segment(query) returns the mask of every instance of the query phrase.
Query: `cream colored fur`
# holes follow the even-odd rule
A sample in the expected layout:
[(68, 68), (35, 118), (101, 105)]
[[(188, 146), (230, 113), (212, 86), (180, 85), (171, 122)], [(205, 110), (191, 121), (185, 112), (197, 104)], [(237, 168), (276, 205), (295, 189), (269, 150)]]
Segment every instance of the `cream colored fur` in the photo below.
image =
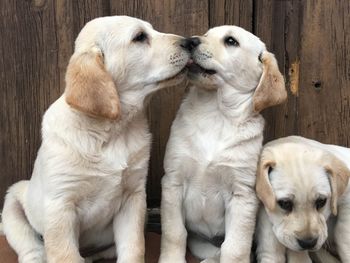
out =
[[(286, 94), (283, 78), (278, 70), (277, 62), (272, 54), (266, 51), (265, 45), (257, 37), (241, 28), (233, 26), (221, 26), (210, 30), (203, 36), (199, 38), (200, 44), (192, 49), (192, 61), (207, 70), (213, 70), (217, 72), (211, 75), (203, 72), (190, 72), (189, 77), (192, 83), (189, 93), (183, 102), (172, 126), (171, 133), (167, 146), (164, 164), (165, 174), (162, 180), (162, 195), (161, 212), (162, 234), (160, 263), (185, 263), (186, 244), (190, 248), (191, 252), (206, 263), (212, 262), (229, 263), (235, 262), (246, 263), (250, 262), (250, 253), (258, 203), (254, 190), (258, 158), (262, 146), (264, 123), (263, 117), (257, 112), (269, 106), (275, 105), (285, 100)], [(221, 247), (216, 247), (207, 240), (217, 236), (225, 237)], [(224, 40), (230, 35), (239, 42), (239, 46), (228, 46)]]
[[(316, 141), (297, 136), (291, 136), (272, 141), (264, 146), (259, 164), (257, 184), (257, 192), (264, 205), (260, 210), (256, 235), (258, 244), (257, 252), (258, 256), (258, 262), (265, 263), (281, 263), (288, 262), (305, 263), (312, 262), (308, 251), (315, 251), (316, 262), (340, 262), (328, 254), (325, 249), (339, 255), (342, 262), (350, 262), (350, 231), (349, 227), (350, 221), (350, 189), (348, 182), (350, 175), (350, 149), (334, 145), (323, 144)], [(316, 238), (316, 242), (313, 248), (304, 250), (298, 241), (306, 238)], [(294, 208), (290, 211), (286, 211), (279, 205), (278, 200), (291, 200)], [(326, 203), (317, 210), (316, 201), (319, 198), (326, 198)]]
[[(66, 92), (50, 106), (43, 117), (42, 128), (42, 143), (37, 155), (32, 176), (29, 181), (20, 181), (9, 188), (5, 201), (2, 217), (4, 230), (8, 241), (18, 254), (20, 263), (37, 263), (41, 262), (58, 263), (68, 262), (72, 263), (85, 262), (80, 251), (111, 246), (102, 256), (112, 257), (117, 254), (117, 263), (144, 263), (144, 225), (146, 209), (146, 197), (145, 188), (150, 150), (151, 137), (143, 111), (145, 97), (164, 86), (178, 83), (184, 79), (185, 75), (181, 73), (189, 58), (189, 53), (180, 46), (181, 37), (155, 31), (149, 23), (134, 18), (122, 16), (97, 18), (91, 21), (82, 29), (75, 43), (75, 51), (68, 67)], [(138, 37), (143, 32), (147, 38)]]

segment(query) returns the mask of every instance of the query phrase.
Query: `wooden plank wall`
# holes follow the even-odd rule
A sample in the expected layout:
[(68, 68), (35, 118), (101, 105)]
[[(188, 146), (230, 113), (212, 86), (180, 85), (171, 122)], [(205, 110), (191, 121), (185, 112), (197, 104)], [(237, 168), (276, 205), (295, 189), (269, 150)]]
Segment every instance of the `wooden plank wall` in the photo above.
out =
[[(239, 25), (256, 34), (267, 44), (268, 49), (275, 53), (288, 84), (289, 99), (287, 104), (263, 112), (267, 121), (265, 141), (291, 134), (298, 134), (325, 142), (349, 146), (350, 131), (350, 19), (350, 2), (346, 0), (333, 1), (322, 0), (149, 0), (9, 0), (0, 2), (0, 151), (0, 207), (7, 187), (18, 180), (29, 178), (40, 142), (40, 125), (42, 116), (45, 110), (64, 90), (64, 75), (66, 66), (73, 49), (74, 40), (80, 30), (86, 22), (96, 17), (108, 15), (131, 15), (147, 20), (158, 30), (187, 36), (204, 33), (209, 27), (225, 24)], [(148, 109), (149, 122), (153, 136), (153, 144), (148, 185), (149, 206), (159, 205), (160, 187), (160, 179), (163, 173), (162, 162), (171, 124), (184, 92), (183, 86), (161, 91), (154, 96)]]

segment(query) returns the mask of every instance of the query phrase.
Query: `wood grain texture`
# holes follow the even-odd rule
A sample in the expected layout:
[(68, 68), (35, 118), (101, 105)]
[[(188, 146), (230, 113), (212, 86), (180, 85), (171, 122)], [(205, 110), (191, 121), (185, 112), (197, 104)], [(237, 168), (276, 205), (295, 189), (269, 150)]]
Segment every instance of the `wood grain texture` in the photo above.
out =
[[(266, 120), (265, 131), (265, 140), (266, 142), (276, 138), (299, 133), (299, 129), (297, 122), (299, 117), (298, 112), (298, 99), (291, 91), (291, 80), (289, 73), (293, 74), (292, 80), (299, 79), (298, 73), (293, 68), (295, 64), (300, 60), (300, 45), (303, 5), (303, 1), (298, 1), (258, 0), (254, 0), (254, 28), (253, 32), (266, 44), (268, 50), (274, 53), (278, 61), (280, 70), (285, 77), (288, 94), (288, 100), (285, 104), (265, 110), (263, 114)], [(300, 81), (294, 83), (293, 87), (300, 86)]]
[(1, 151), (0, 162), (1, 171), (0, 178), (0, 207), (3, 203), (3, 198), (8, 187), (16, 181), (30, 178), (36, 154), (41, 142), (40, 131), (42, 116), (48, 106), (60, 96), (64, 89), (64, 78), (66, 66), (73, 51), (74, 40), (84, 24), (92, 18), (109, 14), (106, 10), (105, 1), (85, 0), (74, 1), (66, 0), (59, 1), (37, 0), (29, 1), (11, 0), (9, 1), (0, 1), (0, 31), (2, 35), (0, 42), (1, 47), (0, 52), (1, 61), (0, 66), (0, 84), (1, 92), (0, 119), (1, 123), (0, 130), (0, 147)]
[(212, 27), (223, 25), (236, 25), (242, 27), (248, 31), (252, 32), (253, 28), (253, 0), (208, 0), (209, 7), (208, 5), (209, 13), (209, 26)]
[[(350, 85), (349, 63), (350, 45), (349, 15), (350, 5), (349, 1), (340, 1), (336, 4), (327, 0), (313, 1), (288, 1), (255, 0), (254, 32), (267, 44), (268, 49), (275, 53), (279, 63), (280, 68), (286, 79), (289, 96), (287, 104), (264, 111), (266, 122), (265, 141), (292, 134), (297, 134), (323, 142), (349, 146), (350, 111), (349, 107)], [(296, 95), (291, 92), (290, 88), (299, 90)], [(298, 64), (298, 72), (293, 68)], [(292, 81), (298, 79), (297, 83)]]
[(0, 160), (1, 174), (0, 194), (2, 198), (8, 186), (16, 181), (30, 177), (37, 150), (40, 142), (40, 130), (41, 116), (49, 104), (58, 97), (61, 92), (59, 84), (59, 73), (57, 69), (58, 59), (58, 53), (54, 6), (52, 2), (34, 1), (0, 1), (0, 13), (1, 51), (0, 76), (1, 94), (0, 134), (1, 154)]
[(300, 77), (299, 114), (298, 123), (300, 134), (307, 137), (314, 138), (326, 143), (331, 143), (349, 146), (350, 130), (350, 30), (350, 1), (337, 1), (336, 5), (331, 1), (323, 0), (313, 1), (306, 1), (303, 12), (303, 21), (300, 57)]
[[(292, 134), (298, 134), (325, 142), (349, 146), (350, 112), (349, 108), (350, 94), (350, 2), (346, 0), (333, 1), (323, 0), (184, 0), (74, 0), (10, 0), (0, 2), (0, 61), (0, 135), (0, 206), (9, 185), (21, 179), (28, 179), (31, 174), (37, 150), (40, 144), (40, 127), (42, 116), (47, 107), (62, 94), (64, 87), (64, 77), (67, 64), (73, 50), (75, 38), (84, 24), (95, 17), (109, 15), (132, 15), (151, 22), (157, 30), (187, 36), (203, 34), (210, 27), (225, 24), (233, 24), (241, 26), (259, 36), (276, 56), (281, 70), (286, 79), (289, 98), (286, 104), (265, 111), (266, 124), (265, 141)], [(147, 111), (153, 139), (148, 185), (148, 200), (150, 206), (158, 206), (160, 198), (160, 180), (163, 174), (163, 158), (171, 124), (184, 93), (184, 84), (158, 92), (153, 97)]]

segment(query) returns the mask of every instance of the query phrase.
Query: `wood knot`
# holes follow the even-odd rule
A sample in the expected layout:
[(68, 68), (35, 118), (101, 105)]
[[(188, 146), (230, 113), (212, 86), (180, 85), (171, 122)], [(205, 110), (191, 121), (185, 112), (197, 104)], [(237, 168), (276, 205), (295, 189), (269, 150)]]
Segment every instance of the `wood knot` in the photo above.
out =
[(317, 80), (319, 81), (312, 81), (312, 83), (314, 87), (315, 90), (319, 91), (321, 89), (322, 85), (321, 81)]
[(47, 2), (47, 0), (32, 0), (31, 3), (32, 7), (37, 10), (42, 10), (45, 6)]

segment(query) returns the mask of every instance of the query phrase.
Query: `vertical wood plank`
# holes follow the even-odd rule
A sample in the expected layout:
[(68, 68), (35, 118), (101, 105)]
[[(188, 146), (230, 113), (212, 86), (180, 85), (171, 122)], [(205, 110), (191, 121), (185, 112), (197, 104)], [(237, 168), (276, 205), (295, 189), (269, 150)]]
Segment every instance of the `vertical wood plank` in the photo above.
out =
[[(288, 94), (288, 100), (285, 104), (265, 110), (263, 114), (266, 120), (265, 131), (265, 141), (269, 141), (276, 138), (299, 133), (299, 129), (297, 122), (299, 117), (298, 112), (298, 99), (297, 95), (300, 84), (298, 80), (299, 74), (297, 66), (299, 65), (300, 57), (300, 43), (303, 5), (303, 1), (285, 0), (287, 1), (267, 0), (254, 0), (254, 33), (261, 38), (262, 41), (265, 42), (268, 50), (274, 53), (278, 61), (280, 70), (285, 77)], [(291, 92), (291, 83), (293, 83), (294, 92)]]
[[(186, 36), (190, 36), (196, 34), (201, 34), (207, 31), (208, 27), (208, 5), (207, 1), (199, 0), (167, 0), (163, 1), (159, 0), (144, 1), (140, 0), (122, 0), (120, 1), (111, 1), (111, 10), (112, 14), (121, 14), (133, 16), (143, 19), (151, 23), (157, 30)], [(163, 166), (164, 153), (170, 130), (171, 124), (175, 116), (185, 90), (185, 85), (184, 84), (166, 89), (154, 94), (147, 111), (151, 132), (153, 136), (153, 141), (148, 181), (147, 193), (149, 206), (159, 206), (160, 198), (160, 181), (164, 173)]]
[(64, 77), (67, 63), (73, 51), (74, 40), (84, 23), (95, 17), (109, 14), (109, 3), (103, 0), (75, 1), (64, 0), (56, 1), (43, 0), (37, 1), (28, 1), (12, 0), (0, 2), (0, 32), (2, 32), (0, 55), (2, 59), (0, 63), (0, 104), (0, 135), (0, 166), (2, 170), (0, 177), (0, 206), (2, 207), (4, 195), (8, 187), (16, 181), (30, 178), (37, 151), (41, 141), (40, 136), (40, 131), (42, 116), (48, 106), (60, 96), (64, 89)]
[(350, 91), (349, 56), (350, 52), (349, 43), (349, 21), (348, 17), (350, 6), (348, 1), (331, 2), (326, 0), (316, 1), (299, 1), (289, 0), (285, 1), (255, 0), (254, 30), (276, 55), (281, 69), (286, 77), (289, 94), (288, 104), (267, 110), (264, 114), (267, 121), (265, 136), (266, 141), (291, 134), (297, 134), (324, 142), (349, 146), (349, 136), (350, 116), (349, 103)]
[(56, 32), (58, 40), (58, 64), (60, 72), (60, 86), (63, 93), (65, 85), (64, 78), (69, 59), (73, 52), (74, 48), (74, 42), (77, 36), (85, 24), (89, 21), (97, 17), (110, 15), (110, 9), (109, 2), (104, 0), (78, 0), (74, 1), (68, 0), (55, 0), (55, 8)]
[(209, 16), (209, 26), (212, 27), (223, 25), (236, 25), (242, 27), (248, 31), (252, 32), (253, 28), (253, 0), (208, 0)]
[(301, 45), (300, 67), (301, 73), (300, 78), (301, 86), (299, 100), (299, 115), (298, 124), (300, 128), (300, 133), (305, 136), (317, 139), (323, 142), (349, 146), (350, 128), (350, 47), (350, 2), (345, 0), (334, 2), (325, 0), (313, 1), (306, 1), (304, 9)]
[(59, 74), (57, 68), (57, 37), (55, 33), (55, 23), (54, 6), (52, 2), (40, 1), (0, 1), (0, 31), (2, 35), (0, 55), (2, 59), (0, 64), (1, 80), (0, 78), (1, 91), (0, 138), (1, 150), (0, 165), (2, 169), (0, 186), (1, 206), (7, 187), (14, 182), (30, 177), (35, 157), (40, 141), (40, 127), (41, 117), (44, 111), (52, 100), (58, 97), (61, 91), (59, 85)]

